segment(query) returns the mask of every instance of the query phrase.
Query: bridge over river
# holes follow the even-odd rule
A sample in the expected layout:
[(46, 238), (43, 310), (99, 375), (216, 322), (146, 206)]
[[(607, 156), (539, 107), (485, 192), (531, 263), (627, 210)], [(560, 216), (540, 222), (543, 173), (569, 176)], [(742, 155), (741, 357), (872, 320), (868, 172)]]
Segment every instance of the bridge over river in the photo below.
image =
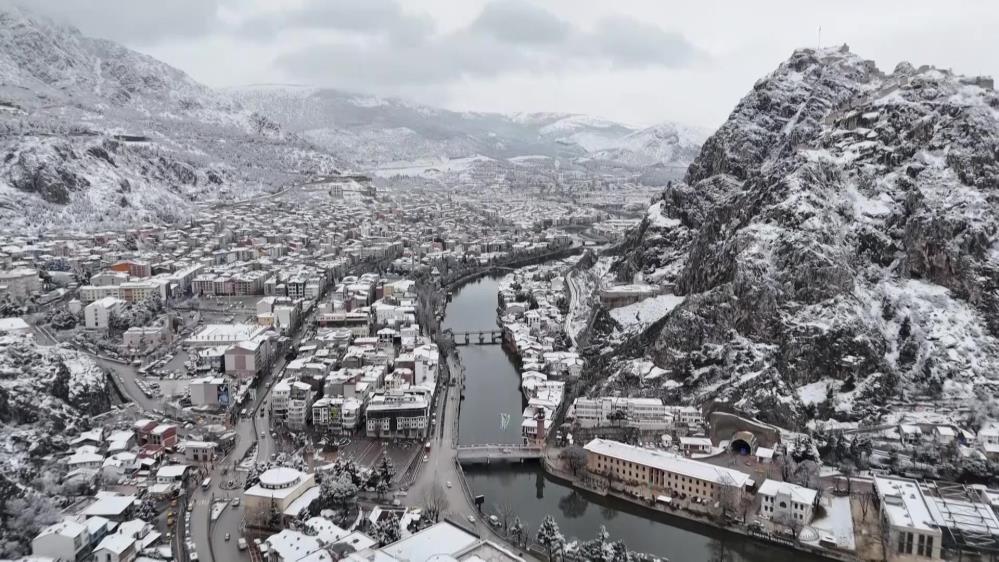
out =
[(489, 444), (459, 445), (456, 450), (456, 458), (460, 464), (465, 465), (501, 463), (519, 463), (540, 460), (543, 455), (543, 450), (540, 446), (532, 445)]
[(502, 330), (496, 329), (497, 330), (459, 331), (455, 332), (450, 330), (446, 331), (451, 335), (455, 345), (459, 346), (466, 345), (498, 345), (502, 344), (503, 336)]

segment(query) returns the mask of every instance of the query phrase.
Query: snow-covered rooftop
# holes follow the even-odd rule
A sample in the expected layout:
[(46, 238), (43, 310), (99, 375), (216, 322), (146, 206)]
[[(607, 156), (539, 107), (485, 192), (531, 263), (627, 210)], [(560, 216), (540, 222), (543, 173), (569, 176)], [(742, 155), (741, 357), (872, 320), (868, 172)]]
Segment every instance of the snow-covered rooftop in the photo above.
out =
[(718, 484), (742, 487), (750, 480), (750, 475), (739, 471), (677, 456), (669, 453), (637, 447), (615, 441), (600, 439), (595, 439), (586, 444), (585, 449), (593, 453), (599, 454), (690, 477)]

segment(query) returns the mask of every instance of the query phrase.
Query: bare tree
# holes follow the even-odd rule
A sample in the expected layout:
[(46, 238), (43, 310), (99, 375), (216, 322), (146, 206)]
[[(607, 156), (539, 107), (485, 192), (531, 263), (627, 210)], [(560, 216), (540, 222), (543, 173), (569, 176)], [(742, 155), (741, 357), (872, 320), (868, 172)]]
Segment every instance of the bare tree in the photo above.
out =
[(800, 533), (804, 526), (804, 522), (791, 516), (790, 514), (786, 514), (774, 519), (776, 522), (788, 528), (793, 534), (794, 539), (797, 541)]
[(510, 523), (515, 516), (515, 512), (513, 507), (507, 500), (501, 500), (494, 505), (498, 518), (501, 522), (504, 533), (510, 528)]
[(873, 502), (873, 493), (869, 491), (865, 491), (860, 494), (858, 498), (862, 516), (862, 520), (866, 521), (867, 514)]
[(435, 523), (439, 521), (442, 514), (448, 510), (449, 502), (445, 491), (439, 482), (434, 482), (429, 491), (425, 492), (424, 497), (424, 505), (428, 518), (432, 519)]
[(739, 504), (742, 496), (741, 491), (732, 476), (727, 472), (721, 472), (717, 484), (717, 499), (720, 510), (720, 516), (724, 518), (735, 512), (739, 508)]
[(587, 462), (587, 452), (584, 448), (576, 445), (564, 449), (560, 452), (559, 456), (568, 466), (574, 476), (576, 476), (578, 471), (586, 466)]

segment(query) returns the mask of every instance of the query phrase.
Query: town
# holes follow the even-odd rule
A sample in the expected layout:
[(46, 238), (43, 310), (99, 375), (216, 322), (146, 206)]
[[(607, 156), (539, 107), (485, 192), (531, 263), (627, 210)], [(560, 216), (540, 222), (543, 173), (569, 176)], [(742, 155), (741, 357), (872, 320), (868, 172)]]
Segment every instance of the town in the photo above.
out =
[(999, 184), (999, 97), (993, 78), (997, 4), (940, 8), (928, 2), (774, 6), (537, 0), (84, 2), (0, 2), (0, 543), (0, 560), (41, 562), (897, 562), (999, 560)]
[[(554, 203), (442, 194), (437, 204), (351, 179), (323, 178), (264, 201), (208, 208), (181, 229), (153, 226), (86, 236), (6, 237), (1, 247), (4, 314), (2, 344), (10, 349), (55, 346), (87, 373), (104, 372), (109, 409), (70, 424), (58, 450), (40, 457), (18, 439), (8, 438), (7, 470), (26, 462), (76, 494), (57, 519), (29, 536), (32, 555), (64, 560), (236, 560), (243, 556), (274, 561), (404, 559), (439, 548), (459, 559), (519, 560), (561, 552), (582, 557), (593, 542), (568, 541), (548, 515), (531, 535), (526, 514), (482, 496), (465, 476), (483, 465), (535, 463), (550, 476), (596, 498), (617, 497), (642, 511), (665, 514), (829, 559), (877, 559), (888, 551), (932, 559), (948, 548), (973, 551), (999, 532), (999, 492), (980, 486), (936, 483), (940, 459), (951, 450), (972, 465), (991, 462), (999, 450), (999, 422), (971, 428), (958, 417), (916, 408), (877, 428), (828, 426), (804, 433), (730, 413), (655, 398), (587, 394), (584, 382), (593, 315), (607, 311), (624, 331), (657, 321), (680, 300), (647, 286), (615, 283), (601, 253), (643, 214), (582, 208), (560, 216)], [(494, 345), (516, 369), (522, 412), (501, 414), (496, 425), (516, 436), (495, 446), (460, 439), (459, 419), (490, 416), (463, 405), (471, 371), (463, 362), (464, 349)], [(449, 301), (483, 276), (494, 278), (493, 318), (468, 331), (448, 324)]]

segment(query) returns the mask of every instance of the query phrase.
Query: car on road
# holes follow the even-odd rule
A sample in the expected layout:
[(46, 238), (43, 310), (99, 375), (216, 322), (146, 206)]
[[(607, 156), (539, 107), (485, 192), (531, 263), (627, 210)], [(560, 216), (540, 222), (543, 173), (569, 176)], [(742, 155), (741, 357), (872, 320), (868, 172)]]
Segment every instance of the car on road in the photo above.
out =
[(476, 521), (476, 517), (475, 519), (474, 515), (469, 515), (468, 518), (469, 522), (474, 524)]
[(226, 541), (229, 541), (231, 537), (230, 533), (227, 532), (224, 537), (225, 542)]
[(447, 481), (446, 483), (446, 487), (448, 488), (452, 488), (452, 483), (451, 481)]
[(428, 455), (424, 455), (422, 461), (424, 462), (428, 462)]
[(266, 433), (265, 431), (261, 431), (260, 433), (260, 437), (266, 437)]
[(240, 499), (239, 497), (235, 497), (232, 501), (232, 506), (237, 507), (240, 505)]
[(246, 550), (247, 546), (247, 542), (245, 538), (241, 537), (240, 537), (237, 542), (238, 549), (241, 550)]

